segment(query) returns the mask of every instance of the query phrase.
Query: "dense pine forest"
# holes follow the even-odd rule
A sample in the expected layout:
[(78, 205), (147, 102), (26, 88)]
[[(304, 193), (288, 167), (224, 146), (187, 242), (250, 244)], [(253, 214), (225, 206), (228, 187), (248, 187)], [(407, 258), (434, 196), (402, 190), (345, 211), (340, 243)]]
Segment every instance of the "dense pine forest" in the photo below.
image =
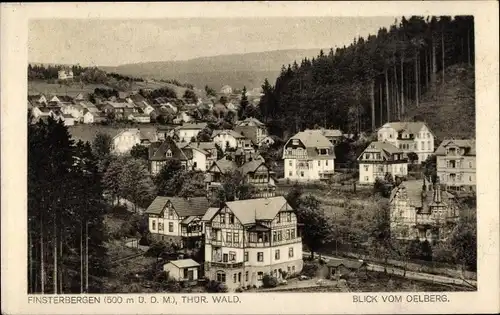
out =
[[(453, 106), (442, 102), (453, 102), (461, 97), (469, 98), (456, 106), (466, 106), (470, 109), (465, 111), (470, 117), (460, 117), (469, 123), (469, 130), (474, 124), (474, 77), (462, 90), (466, 90), (467, 95), (454, 95), (451, 99), (436, 96), (443, 94), (449, 86), (446, 73), (455, 66), (454, 73), (460, 73), (460, 68), (473, 73), (474, 59), (474, 21), (472, 16), (451, 16), (427, 17), (413, 16), (409, 18), (403, 17), (388, 29), (382, 27), (376, 35), (355, 38), (351, 45), (326, 52), (320, 51), (318, 56), (310, 60), (306, 58), (283, 68), (273, 87), (266, 79), (262, 87), (264, 95), (260, 103), (260, 117), (270, 124), (272, 132), (285, 136), (303, 129), (318, 126), (337, 128), (354, 133), (374, 130), (387, 121), (433, 120), (433, 117), (423, 117), (422, 113), (429, 113), (429, 109), (423, 112), (419, 111), (424, 97), (427, 102), (434, 97), (434, 106)], [(431, 111), (433, 116), (440, 115), (440, 110)], [(465, 112), (457, 108), (456, 112)]]

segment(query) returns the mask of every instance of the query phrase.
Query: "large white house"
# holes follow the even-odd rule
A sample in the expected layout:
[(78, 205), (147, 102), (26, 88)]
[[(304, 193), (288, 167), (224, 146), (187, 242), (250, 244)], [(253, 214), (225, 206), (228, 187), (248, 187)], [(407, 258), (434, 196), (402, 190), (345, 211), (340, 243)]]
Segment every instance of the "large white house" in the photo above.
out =
[(207, 123), (186, 123), (181, 126), (177, 127), (175, 130), (181, 142), (190, 142), (192, 138), (196, 138), (199, 132), (205, 128), (207, 127)]
[(388, 122), (379, 129), (377, 133), (379, 142), (385, 141), (390, 143), (401, 149), (406, 154), (413, 152), (418, 156), (418, 163), (421, 163), (426, 160), (429, 155), (433, 154), (434, 150), (434, 141), (435, 137), (428, 127), (424, 122)]
[(376, 179), (379, 178), (383, 179), (387, 173), (391, 174), (394, 177), (398, 176), (401, 177), (406, 177), (408, 173), (408, 164), (407, 159), (404, 155), (403, 151), (388, 142), (371, 142), (358, 158), (359, 166), (359, 180), (360, 184), (371, 184), (375, 183)]
[(169, 197), (157, 196), (145, 212), (148, 216), (148, 224), (151, 235), (158, 240), (169, 242), (188, 247), (194, 246), (195, 242), (200, 240), (204, 232), (204, 226), (201, 220), (203, 216), (207, 211), (209, 207), (209, 201), (204, 197), (185, 198), (179, 197)]
[(283, 153), (284, 165), (284, 177), (287, 179), (301, 181), (308, 181), (326, 179), (334, 174), (334, 163), (335, 159), (334, 146), (319, 130), (307, 130), (298, 133), (289, 139), (285, 144)]
[(141, 140), (140, 129), (127, 129), (122, 131), (116, 135), (112, 139), (112, 152), (119, 154), (123, 154), (129, 152), (137, 144), (141, 144)]
[(220, 281), (226, 284), (230, 290), (249, 285), (262, 286), (262, 278), (267, 274), (282, 280), (284, 274), (297, 274), (303, 269), (302, 250), (302, 240), (298, 229), (295, 211), (286, 201), (283, 196), (279, 197), (243, 200), (227, 202), (221, 208), (210, 208), (202, 218), (205, 225), (205, 276), (212, 280)]
[(224, 151), (230, 148), (234, 149), (239, 148), (243, 148), (244, 146), (246, 137), (239, 133), (233, 130), (215, 130), (212, 134), (212, 138), (214, 143), (215, 143)]

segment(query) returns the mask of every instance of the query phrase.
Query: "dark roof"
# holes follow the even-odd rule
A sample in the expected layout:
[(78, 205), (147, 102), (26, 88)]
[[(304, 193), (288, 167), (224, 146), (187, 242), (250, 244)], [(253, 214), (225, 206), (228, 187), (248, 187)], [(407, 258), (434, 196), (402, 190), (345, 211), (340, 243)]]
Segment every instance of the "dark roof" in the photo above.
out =
[(129, 97), (134, 103), (136, 102), (140, 102), (145, 101), (145, 98), (141, 95), (137, 93), (137, 94), (130, 95)]
[(237, 169), (237, 165), (234, 161), (230, 161), (224, 158), (220, 159), (221, 160), (216, 161), (214, 165), (218, 167), (223, 174), (225, 174), (233, 171)]
[(244, 177), (246, 174), (255, 172), (257, 169), (258, 168), (262, 165), (267, 168), (262, 160), (252, 160), (242, 165), (238, 170)]
[(327, 266), (332, 267), (338, 267), (342, 265), (347, 268), (350, 269), (358, 269), (364, 265), (366, 265), (366, 263), (362, 261), (345, 259), (332, 259), (327, 262)]
[[(150, 145), (148, 149), (149, 156), (149, 160), (156, 161), (162, 161), (172, 159), (187, 160), (185, 153), (180, 149), (179, 149), (175, 143), (171, 138), (167, 138), (164, 142), (155, 142)], [(172, 153), (172, 157), (167, 157), (166, 154), (169, 149)]]
[(72, 102), (73, 100), (73, 98), (69, 96), (65, 95), (57, 95), (57, 98), (62, 102)]
[(456, 146), (462, 149), (464, 149), (464, 154), (462, 155), (471, 156), (475, 156), (476, 154), (476, 148), (475, 139), (462, 139), (458, 140), (452, 139), (446, 139), (441, 142), (440, 146), (436, 149), (435, 154), (438, 155), (445, 155), (446, 153), (446, 148), (450, 146)]
[(207, 127), (208, 124), (203, 122), (204, 123), (186, 123), (182, 125), (177, 128), (178, 130), (187, 129), (199, 129), (201, 130)]
[(375, 141), (370, 143), (360, 155), (357, 160), (362, 160), (363, 156), (365, 152), (380, 152), (384, 158), (384, 160), (392, 160), (392, 154), (403, 154), (403, 151), (398, 148), (392, 144), (387, 142), (383, 142)]
[(152, 214), (161, 214), (161, 213), (169, 201), (172, 205), (177, 214), (181, 217), (196, 216), (203, 216), (209, 207), (209, 202), (207, 198), (203, 197), (184, 198), (180, 197), (169, 197), (159, 196), (155, 198), (155, 199), (147, 209), (145, 213)]

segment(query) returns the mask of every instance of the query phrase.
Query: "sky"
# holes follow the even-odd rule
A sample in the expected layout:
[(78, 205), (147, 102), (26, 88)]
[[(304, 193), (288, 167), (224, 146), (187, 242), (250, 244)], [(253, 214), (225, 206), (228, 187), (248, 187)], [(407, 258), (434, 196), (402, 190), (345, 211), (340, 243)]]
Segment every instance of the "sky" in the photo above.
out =
[(366, 37), (377, 32), (380, 27), (388, 27), (395, 22), (396, 17), (262, 17), (261, 18), (177, 18), (140, 20), (84, 19), (62, 19), (30, 20), (28, 38), (28, 58), (30, 62), (42, 63), (77, 64), (84, 66), (114, 66), (122, 64), (157, 61), (186, 60), (199, 57), (290, 49), (332, 48), (349, 44), (358, 36)]

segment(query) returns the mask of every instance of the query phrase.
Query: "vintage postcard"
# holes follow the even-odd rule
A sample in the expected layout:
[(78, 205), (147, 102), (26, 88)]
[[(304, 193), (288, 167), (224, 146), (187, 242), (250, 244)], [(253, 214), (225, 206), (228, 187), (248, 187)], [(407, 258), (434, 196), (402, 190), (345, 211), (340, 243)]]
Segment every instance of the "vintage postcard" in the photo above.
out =
[(167, 314), (496, 313), (499, 309), (498, 43), (498, 3), (491, 1), (405, 2), (262, 2), (1, 4), (2, 280), (2, 314)]

